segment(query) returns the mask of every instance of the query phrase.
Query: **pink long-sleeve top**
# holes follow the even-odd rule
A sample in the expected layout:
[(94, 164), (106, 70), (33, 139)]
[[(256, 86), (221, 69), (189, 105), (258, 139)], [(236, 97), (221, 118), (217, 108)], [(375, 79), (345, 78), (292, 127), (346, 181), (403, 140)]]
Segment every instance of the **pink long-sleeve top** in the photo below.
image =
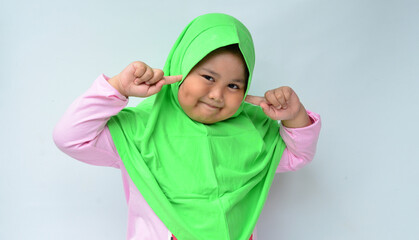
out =
[[(122, 171), (123, 184), (128, 206), (128, 227), (127, 240), (163, 240), (170, 239), (171, 233), (150, 207), (130, 178), (118, 154), (107, 126), (107, 122), (111, 116), (115, 115), (127, 105), (128, 99), (122, 95), (108, 83), (108, 77), (101, 74), (86, 92), (72, 103), (54, 129), (53, 138), (58, 148), (73, 158), (89, 164), (100, 166), (108, 166), (118, 168)], [(280, 125), (280, 134), (287, 146), (283, 154), (276, 172), (294, 171), (301, 168), (313, 159), (320, 130), (320, 115), (307, 111), (312, 121), (312, 125), (302, 128), (287, 128)], [(253, 239), (258, 239), (254, 230)]]

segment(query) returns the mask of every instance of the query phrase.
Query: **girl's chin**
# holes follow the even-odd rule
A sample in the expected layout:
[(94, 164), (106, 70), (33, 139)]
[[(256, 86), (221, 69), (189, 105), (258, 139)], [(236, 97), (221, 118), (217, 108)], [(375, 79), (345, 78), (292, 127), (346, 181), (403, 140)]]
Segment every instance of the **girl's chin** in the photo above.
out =
[(208, 116), (204, 116), (207, 114), (200, 114), (197, 116), (188, 116), (192, 119), (198, 122), (205, 124), (212, 124), (217, 122), (220, 120), (213, 118), (215, 117)]

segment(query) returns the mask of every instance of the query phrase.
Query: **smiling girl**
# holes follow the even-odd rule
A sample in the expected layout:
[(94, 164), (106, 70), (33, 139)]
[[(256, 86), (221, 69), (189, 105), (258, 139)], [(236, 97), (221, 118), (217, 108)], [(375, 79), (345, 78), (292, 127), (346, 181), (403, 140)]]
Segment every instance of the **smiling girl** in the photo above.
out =
[[(305, 110), (294, 90), (289, 87), (281, 87), (267, 91), (264, 97), (247, 95), (251, 83), (255, 59), (252, 37), (245, 26), (235, 18), (224, 14), (206, 14), (195, 19), (186, 27), (172, 48), (163, 70), (151, 68), (146, 63), (138, 61), (131, 63), (119, 74), (111, 78), (101, 75), (87, 92), (73, 103), (55, 128), (54, 139), (60, 149), (74, 158), (94, 165), (111, 166), (121, 169), (128, 206), (128, 239), (164, 239), (197, 240), (214, 239), (239, 240), (256, 239), (255, 227), (276, 172), (295, 171), (310, 162), (314, 156), (320, 128), (320, 115)], [(148, 97), (135, 108), (125, 108), (128, 97)]]

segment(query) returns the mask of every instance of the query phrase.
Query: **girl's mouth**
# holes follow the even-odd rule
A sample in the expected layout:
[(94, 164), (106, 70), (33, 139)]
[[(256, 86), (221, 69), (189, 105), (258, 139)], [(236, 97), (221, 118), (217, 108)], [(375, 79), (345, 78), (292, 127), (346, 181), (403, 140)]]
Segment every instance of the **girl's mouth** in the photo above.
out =
[(221, 107), (215, 105), (209, 104), (205, 102), (201, 102), (203, 101), (200, 102), (207, 108), (213, 110), (219, 110)]

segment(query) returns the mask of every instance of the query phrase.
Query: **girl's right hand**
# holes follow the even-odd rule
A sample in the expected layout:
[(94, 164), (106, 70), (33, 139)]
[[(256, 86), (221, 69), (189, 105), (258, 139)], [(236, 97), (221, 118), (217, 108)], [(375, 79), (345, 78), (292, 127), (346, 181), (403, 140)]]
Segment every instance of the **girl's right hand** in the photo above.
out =
[(157, 93), (161, 90), (162, 86), (166, 84), (171, 84), (179, 81), (182, 79), (182, 75), (170, 76), (164, 76), (163, 71), (159, 69), (155, 69), (151, 68), (143, 62), (137, 61), (128, 65), (122, 72), (108, 80), (111, 85), (123, 95), (127, 97), (131, 96), (140, 97), (147, 97), (153, 95)]

